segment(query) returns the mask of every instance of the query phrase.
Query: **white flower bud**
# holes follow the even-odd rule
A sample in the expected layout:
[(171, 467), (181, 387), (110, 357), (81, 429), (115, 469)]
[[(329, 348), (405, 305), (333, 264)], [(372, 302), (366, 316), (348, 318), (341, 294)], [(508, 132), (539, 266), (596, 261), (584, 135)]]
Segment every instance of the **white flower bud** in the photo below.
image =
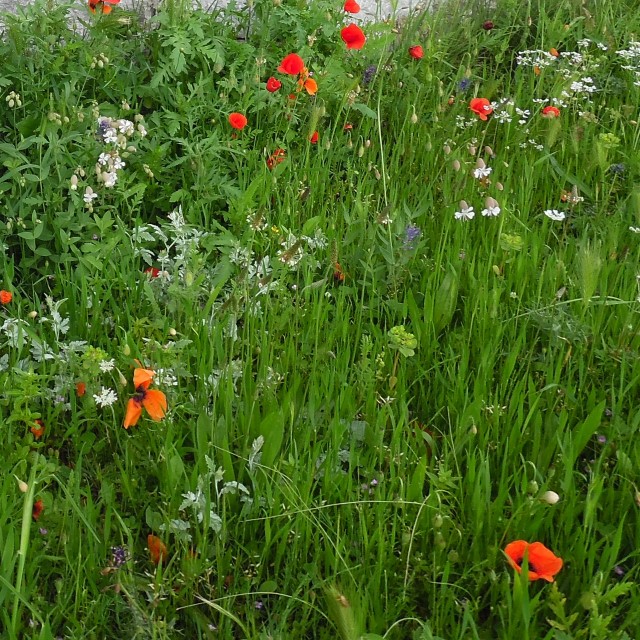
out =
[(547, 491), (541, 496), (541, 500), (545, 502), (550, 505), (554, 505), (560, 500), (560, 496), (556, 492), (552, 491)]

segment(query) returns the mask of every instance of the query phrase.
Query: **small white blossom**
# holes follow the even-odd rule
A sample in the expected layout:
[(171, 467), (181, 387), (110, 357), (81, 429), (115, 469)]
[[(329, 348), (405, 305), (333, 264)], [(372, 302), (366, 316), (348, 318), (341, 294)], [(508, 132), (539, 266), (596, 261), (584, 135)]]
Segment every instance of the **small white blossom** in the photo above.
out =
[(486, 208), (481, 211), (482, 215), (486, 217), (496, 217), (501, 213), (501, 209), (498, 203), (495, 199), (491, 197), (487, 197), (485, 204)]
[(98, 194), (93, 191), (91, 187), (87, 186), (83, 197), (84, 202), (88, 204), (91, 204), (93, 200), (97, 198)]
[(562, 221), (566, 218), (566, 214), (564, 212), (554, 209), (550, 210), (545, 210), (544, 215), (554, 221)]
[(469, 206), (464, 200), (459, 203), (460, 207), (460, 211), (456, 211), (454, 215), (455, 219), (464, 221), (473, 219), (475, 215), (474, 211), (473, 206)]
[(111, 360), (103, 360), (99, 363), (99, 367), (100, 371), (104, 373), (108, 373), (112, 371), (115, 367), (115, 363), (114, 359), (109, 359)]
[(108, 407), (112, 405), (117, 401), (118, 397), (115, 391), (109, 388), (102, 387), (100, 394), (94, 394), (93, 398), (97, 405), (103, 408)]

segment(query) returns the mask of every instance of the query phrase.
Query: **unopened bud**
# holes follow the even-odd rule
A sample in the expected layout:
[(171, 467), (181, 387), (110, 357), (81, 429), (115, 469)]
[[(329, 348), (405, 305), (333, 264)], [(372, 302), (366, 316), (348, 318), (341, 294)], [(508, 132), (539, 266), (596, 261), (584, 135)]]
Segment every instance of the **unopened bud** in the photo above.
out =
[(413, 112), (410, 119), (412, 124), (416, 124), (418, 121), (418, 117), (416, 113), (414, 112)]
[(436, 514), (433, 518), (432, 523), (434, 528), (439, 530), (442, 526), (444, 521), (442, 515), (438, 514)]
[(547, 491), (541, 496), (541, 500), (545, 502), (550, 505), (554, 505), (560, 500), (560, 496), (556, 492), (552, 491)]
[(468, 148), (468, 150), (471, 155), (475, 155), (477, 151), (477, 148), (473, 145), (469, 145)]
[(484, 150), (486, 154), (493, 158), (495, 157), (495, 155), (491, 147), (487, 145), (487, 146), (484, 147)]
[(451, 149), (449, 145), (445, 145), (443, 148), (444, 153), (447, 155), (448, 155), (451, 153)]
[(459, 171), (461, 167), (461, 164), (457, 159), (452, 162), (452, 166), (455, 171)]
[(38, 313), (37, 311), (33, 310), (28, 314), (28, 316), (29, 318), (34, 319), (37, 317)]
[(127, 380), (123, 374), (118, 370), (118, 374), (119, 382), (122, 387), (126, 387), (127, 385)]
[(127, 358), (131, 353), (131, 349), (129, 345), (130, 344), (125, 344), (123, 348), (123, 353)]
[(504, 187), (503, 187), (502, 183), (498, 182), (495, 185), (495, 186), (499, 191), (503, 191)]
[(28, 484), (20, 479), (16, 476), (14, 475), (18, 484), (18, 489), (19, 487), (20, 492), (25, 493), (27, 492), (29, 488)]
[(170, 328), (168, 332), (170, 336), (175, 337), (177, 334), (177, 332), (175, 328)]

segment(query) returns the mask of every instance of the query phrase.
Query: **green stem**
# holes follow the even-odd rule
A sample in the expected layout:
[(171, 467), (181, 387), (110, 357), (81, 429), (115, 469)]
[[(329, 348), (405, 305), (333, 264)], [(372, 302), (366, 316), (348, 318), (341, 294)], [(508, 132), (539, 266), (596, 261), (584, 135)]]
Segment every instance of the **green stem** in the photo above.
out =
[(20, 611), (20, 599), (26, 561), (27, 551), (29, 546), (36, 480), (37, 463), (38, 458), (36, 453), (28, 482), (28, 489), (25, 495), (23, 509), (20, 545), (18, 552), (18, 567), (15, 585), (15, 592), (12, 615), (12, 636), (17, 638), (17, 632), (18, 618)]

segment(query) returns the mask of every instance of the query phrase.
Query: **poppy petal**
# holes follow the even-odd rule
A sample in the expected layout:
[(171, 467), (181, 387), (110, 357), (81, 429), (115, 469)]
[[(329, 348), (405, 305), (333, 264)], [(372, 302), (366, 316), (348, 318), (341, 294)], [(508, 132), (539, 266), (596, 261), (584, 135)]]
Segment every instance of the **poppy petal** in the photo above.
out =
[(314, 95), (316, 94), (318, 90), (318, 86), (316, 81), (315, 80), (311, 78), (307, 78), (304, 82), (304, 87), (309, 95)]
[(162, 562), (163, 564), (167, 561), (168, 551), (166, 546), (161, 539), (154, 535), (150, 534), (148, 536), (148, 548), (151, 560), (156, 566)]
[(159, 422), (165, 416), (167, 409), (167, 400), (165, 395), (162, 391), (156, 390), (150, 390), (146, 392), (141, 404), (147, 411), (152, 419)]
[(140, 418), (142, 413), (142, 407), (139, 401), (134, 398), (132, 398), (128, 401), (126, 413), (123, 425), (126, 430), (131, 426), (135, 426)]
[(134, 387), (137, 389), (142, 386), (145, 390), (149, 387), (155, 375), (154, 371), (142, 368), (135, 368), (134, 373), (133, 379)]

